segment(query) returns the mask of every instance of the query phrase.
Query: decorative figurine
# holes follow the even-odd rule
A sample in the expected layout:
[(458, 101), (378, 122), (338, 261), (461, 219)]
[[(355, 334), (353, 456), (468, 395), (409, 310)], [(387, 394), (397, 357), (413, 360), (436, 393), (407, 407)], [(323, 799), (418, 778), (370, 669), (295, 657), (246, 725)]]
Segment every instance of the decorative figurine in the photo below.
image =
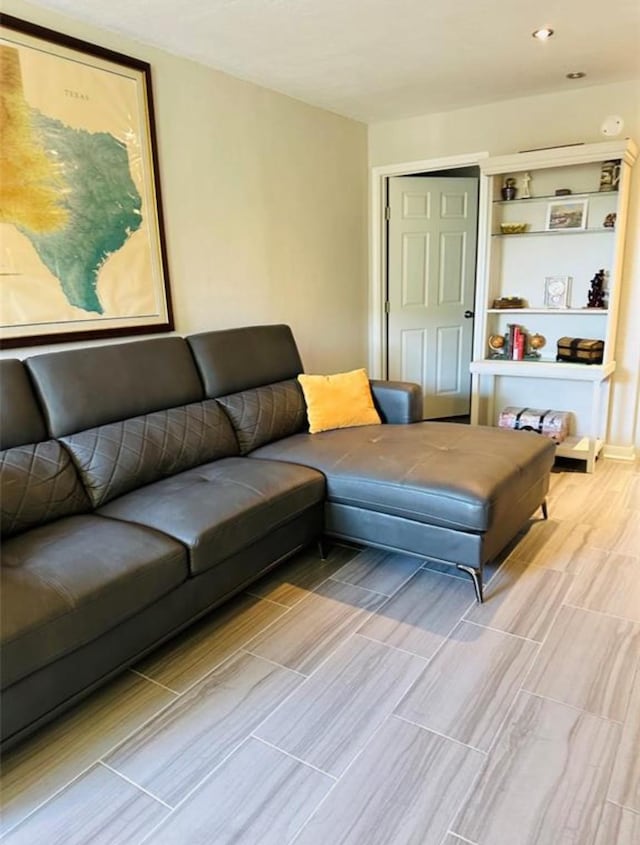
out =
[(540, 350), (546, 345), (546, 338), (542, 335), (538, 333), (535, 333), (529, 336), (529, 350), (525, 356), (528, 359), (539, 359), (541, 356)]
[(603, 192), (616, 191), (619, 189), (620, 174), (620, 161), (614, 160), (602, 162), (601, 169), (600, 182), (599, 191)]
[(491, 335), (488, 339), (488, 345), (491, 351), (490, 356), (492, 358), (500, 358), (505, 357), (505, 348), (506, 340), (503, 335)]
[(512, 200), (516, 198), (517, 191), (516, 184), (516, 179), (512, 177), (507, 177), (504, 182), (504, 186), (501, 190), (501, 195), (503, 200)]
[(587, 308), (605, 308), (605, 293), (604, 289), (605, 279), (605, 273), (604, 269), (600, 269), (594, 276), (590, 283), (590, 290), (588, 294), (588, 301)]
[(606, 228), (615, 228), (615, 225), (617, 216), (615, 212), (607, 214), (602, 225)]
[(522, 187), (520, 195), (520, 199), (527, 199), (531, 197), (530, 189), (531, 175), (527, 172), (523, 174), (522, 183)]

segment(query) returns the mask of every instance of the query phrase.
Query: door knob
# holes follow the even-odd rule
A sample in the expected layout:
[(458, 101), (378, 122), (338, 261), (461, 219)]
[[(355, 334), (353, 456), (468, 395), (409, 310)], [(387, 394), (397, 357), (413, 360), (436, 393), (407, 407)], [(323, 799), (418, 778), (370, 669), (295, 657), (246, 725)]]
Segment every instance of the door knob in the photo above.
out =
[(466, 310), (463, 316), (467, 319), (473, 318), (474, 316), (474, 312), (470, 310)]

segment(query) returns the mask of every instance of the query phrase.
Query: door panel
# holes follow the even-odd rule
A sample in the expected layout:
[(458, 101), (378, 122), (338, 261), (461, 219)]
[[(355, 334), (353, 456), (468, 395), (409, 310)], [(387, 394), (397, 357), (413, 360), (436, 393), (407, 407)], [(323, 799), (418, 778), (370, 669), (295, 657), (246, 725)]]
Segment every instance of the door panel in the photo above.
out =
[(403, 249), (401, 273), (402, 273), (402, 307), (419, 306), (426, 308), (428, 304), (428, 275), (429, 253), (429, 234), (403, 234)]
[(391, 177), (389, 181), (390, 220), (389, 225), (388, 332), (389, 378), (413, 381), (421, 385), (424, 396), (424, 418), (432, 418), (468, 414), (470, 402), (470, 363), (473, 320), (463, 318), (464, 312), (473, 309), (476, 253), (478, 180), (474, 178), (422, 177)]
[(428, 334), (426, 329), (410, 329), (401, 331), (400, 339), (402, 368), (397, 377), (402, 381), (407, 381), (419, 384), (424, 392), (427, 388), (426, 369), (426, 356)]

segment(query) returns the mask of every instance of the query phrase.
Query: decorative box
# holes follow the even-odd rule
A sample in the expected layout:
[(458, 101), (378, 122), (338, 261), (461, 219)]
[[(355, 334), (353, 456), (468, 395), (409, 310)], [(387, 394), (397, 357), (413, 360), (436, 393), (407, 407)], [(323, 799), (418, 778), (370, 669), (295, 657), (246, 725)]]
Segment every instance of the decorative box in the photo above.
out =
[(604, 349), (604, 341), (595, 339), (591, 339), (567, 337), (561, 337), (557, 343), (557, 353), (556, 360), (563, 362), (594, 364), (601, 364), (603, 361)]
[(561, 443), (568, 436), (569, 430), (570, 416), (569, 412), (510, 406), (503, 409), (500, 413), (498, 423), (499, 427), (508, 429), (533, 431), (550, 438), (557, 444)]

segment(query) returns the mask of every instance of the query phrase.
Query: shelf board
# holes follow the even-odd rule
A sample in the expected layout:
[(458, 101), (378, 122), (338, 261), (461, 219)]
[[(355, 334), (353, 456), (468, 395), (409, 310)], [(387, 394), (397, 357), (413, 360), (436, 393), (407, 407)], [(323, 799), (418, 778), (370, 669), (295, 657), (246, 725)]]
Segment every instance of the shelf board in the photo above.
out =
[(526, 198), (518, 198), (511, 200), (493, 200), (493, 204), (498, 205), (529, 204), (540, 202), (547, 202), (552, 201), (557, 202), (568, 201), (575, 199), (587, 198), (597, 196), (603, 197), (606, 196), (618, 196), (619, 191), (601, 191), (597, 191), (583, 192), (564, 195), (544, 195)]
[(569, 436), (561, 443), (556, 448), (556, 456), (570, 458), (581, 460), (588, 460), (592, 452), (594, 457), (598, 456), (602, 449), (604, 444), (602, 440), (588, 437)]
[(547, 236), (554, 237), (573, 236), (599, 234), (608, 234), (610, 235), (615, 233), (615, 227), (603, 227), (599, 228), (575, 229), (541, 230), (517, 232), (507, 234), (498, 232), (490, 234), (492, 238), (510, 239), (534, 237)]
[(565, 458), (584, 461), (591, 464), (601, 453), (604, 446), (604, 440), (587, 436), (579, 436), (569, 435), (561, 443), (556, 445), (556, 457), (560, 457)]
[(484, 359), (471, 361), (470, 368), (472, 373), (482, 375), (506, 376), (513, 377), (560, 379), (571, 381), (602, 382), (609, 378), (616, 368), (615, 361), (600, 365), (593, 365), (558, 362), (551, 359), (545, 359), (517, 361), (501, 359)]
[(608, 309), (584, 308), (570, 308), (560, 309), (523, 307), (525, 308), (491, 308), (487, 309), (487, 314), (526, 314), (549, 315), (571, 315), (608, 316)]

